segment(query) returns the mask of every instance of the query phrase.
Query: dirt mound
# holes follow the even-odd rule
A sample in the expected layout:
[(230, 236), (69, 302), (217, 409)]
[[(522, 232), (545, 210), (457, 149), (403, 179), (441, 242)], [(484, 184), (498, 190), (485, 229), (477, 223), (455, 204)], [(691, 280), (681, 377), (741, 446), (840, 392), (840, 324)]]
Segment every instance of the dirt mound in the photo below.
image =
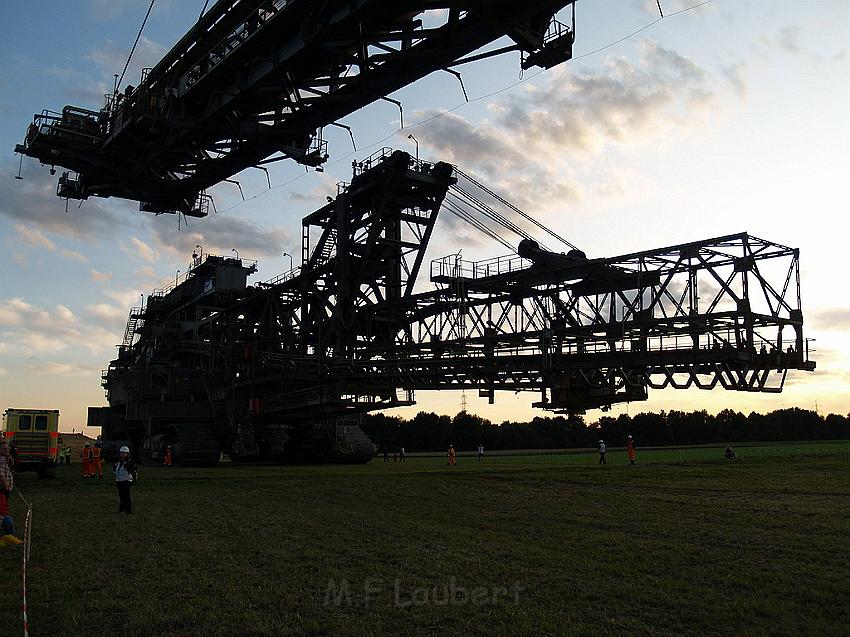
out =
[(95, 439), (82, 434), (62, 433), (60, 432), (59, 436), (63, 441), (59, 444), (60, 450), (66, 446), (71, 446), (71, 461), (78, 464), (81, 460), (81, 451), (87, 443), (93, 446), (95, 441)]

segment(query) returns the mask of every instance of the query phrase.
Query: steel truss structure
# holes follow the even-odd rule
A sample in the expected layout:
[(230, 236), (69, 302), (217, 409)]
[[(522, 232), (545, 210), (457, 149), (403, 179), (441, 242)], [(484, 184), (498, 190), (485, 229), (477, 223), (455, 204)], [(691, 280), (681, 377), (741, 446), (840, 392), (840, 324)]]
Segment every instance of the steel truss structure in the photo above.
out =
[[(460, 77), (454, 66), (511, 51), (521, 52), (523, 68), (553, 66), (571, 58), (574, 31), (553, 17), (575, 0), (218, 0), (154, 68), (145, 70), (139, 85), (107, 96), (106, 106), (100, 112), (68, 105), (59, 113), (45, 110), (34, 119), (17, 151), (48, 165), (68, 168), (58, 181), (57, 195), (74, 199), (115, 196), (139, 201), (141, 211), (205, 216), (212, 200), (203, 191), (242, 170), (287, 158), (318, 168), (328, 157), (322, 127), (341, 124), (337, 120), (379, 99), (402, 105), (385, 96), (440, 69)], [(506, 36), (510, 44), (472, 54)], [(432, 17), (423, 27), (424, 12)]]
[(498, 390), (537, 392), (537, 407), (569, 414), (647, 398), (649, 388), (698, 388), (759, 392), (781, 391), (788, 370), (813, 370), (803, 332), (798, 251), (742, 233), (615, 257), (590, 259), (577, 249), (564, 254), (544, 250), (530, 237), (521, 241), (516, 255), (469, 263), (454, 254), (430, 263), (431, 291), (417, 291), (416, 283), (438, 213), (458, 177), (452, 165), (419, 163), (404, 152), (381, 153), (359, 165), (350, 184), (340, 184), (338, 196), (303, 220), (303, 264), (271, 280), (250, 287), (245, 282), (255, 265), (213, 255), (196, 261), (183, 283), (149, 296), (146, 308), (134, 308), (119, 355), (103, 376), (111, 407), (94, 411), (93, 420), (142, 444), (154, 455), (166, 439), (209, 453), (223, 449), (238, 457), (267, 454), (316, 455), (338, 459), (368, 459), (374, 450), (356, 426), (358, 414), (414, 403), (414, 390), (477, 389), (492, 402)]

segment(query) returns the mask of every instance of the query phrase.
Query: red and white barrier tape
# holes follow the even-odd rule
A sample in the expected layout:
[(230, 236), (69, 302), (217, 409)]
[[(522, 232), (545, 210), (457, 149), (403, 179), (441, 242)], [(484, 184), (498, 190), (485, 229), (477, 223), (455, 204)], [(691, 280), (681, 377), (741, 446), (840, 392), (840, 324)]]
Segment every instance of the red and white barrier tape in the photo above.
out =
[(32, 507), (31, 503), (26, 500), (20, 490), (16, 488), (18, 494), (26, 507), (26, 511), (24, 523), (24, 537), (22, 567), (22, 603), (23, 625), (23, 633), (24, 637), (29, 637), (29, 629), (27, 609), (26, 590), (26, 583), (27, 567), (30, 557), (31, 537)]

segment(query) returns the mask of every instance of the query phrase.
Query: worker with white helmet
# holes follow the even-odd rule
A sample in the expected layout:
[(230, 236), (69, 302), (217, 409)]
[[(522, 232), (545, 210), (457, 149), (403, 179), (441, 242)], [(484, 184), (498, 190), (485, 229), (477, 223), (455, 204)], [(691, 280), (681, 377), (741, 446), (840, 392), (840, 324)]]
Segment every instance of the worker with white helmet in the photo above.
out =
[(607, 464), (606, 457), (605, 458), (606, 450), (606, 446), (603, 440), (599, 440), (598, 443), (599, 460), (598, 465)]
[(137, 470), (135, 465), (130, 458), (130, 449), (126, 445), (119, 448), (119, 461), (115, 464), (113, 469), (119, 497), (119, 504), (118, 513), (124, 512), (128, 514), (132, 513), (132, 507), (130, 491), (131, 487), (136, 476)]

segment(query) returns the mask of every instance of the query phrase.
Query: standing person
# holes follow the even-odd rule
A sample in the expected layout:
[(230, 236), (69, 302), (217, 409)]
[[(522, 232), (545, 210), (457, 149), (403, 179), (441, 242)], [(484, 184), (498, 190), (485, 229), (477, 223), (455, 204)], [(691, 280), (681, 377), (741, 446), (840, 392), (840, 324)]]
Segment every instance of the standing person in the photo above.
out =
[(118, 513), (125, 512), (128, 514), (132, 514), (132, 506), (130, 490), (137, 473), (136, 467), (130, 459), (130, 449), (126, 446), (122, 446), (119, 451), (119, 461), (114, 465), (113, 470), (119, 497), (119, 504)]
[(9, 450), (10, 466), (12, 473), (16, 476), (18, 465), (19, 459), (19, 455), (16, 443), (13, 437), (8, 443)]
[(484, 447), (483, 443), (478, 445), (478, 461), (481, 462), (484, 458), (485, 453), (484, 451)]
[(405, 451), (404, 447), (401, 447), (400, 450), (400, 462), (405, 462)]
[(447, 455), (447, 465), (451, 466), (456, 464), (456, 453), (454, 447), (450, 443)]
[(385, 463), (389, 462), (389, 458), (388, 449), (386, 445), (383, 445), (383, 458)]
[(71, 463), (71, 457), (72, 451), (70, 445), (66, 444), (63, 450), (64, 464), (69, 466)]
[(91, 472), (91, 477), (95, 477), (96, 473), (99, 479), (103, 479), (102, 446), (102, 441), (100, 435), (92, 449)]
[(628, 457), (631, 465), (635, 465), (636, 455), (636, 451), (633, 439), (631, 435), (628, 435), (626, 444)]
[(82, 467), (82, 473), (83, 477), (90, 477), (92, 475), (92, 468), (93, 452), (89, 443), (86, 443), (84, 447), (81, 451)]
[(598, 465), (607, 464), (606, 457), (605, 458), (606, 450), (606, 446), (603, 440), (599, 440), (598, 443), (599, 460)]
[(23, 542), (15, 536), (14, 524), (9, 509), (9, 500), (11, 492), (14, 487), (14, 476), (11, 467), (12, 463), (9, 444), (5, 438), (0, 437), (0, 527), (2, 527), (2, 545), (19, 544)]

